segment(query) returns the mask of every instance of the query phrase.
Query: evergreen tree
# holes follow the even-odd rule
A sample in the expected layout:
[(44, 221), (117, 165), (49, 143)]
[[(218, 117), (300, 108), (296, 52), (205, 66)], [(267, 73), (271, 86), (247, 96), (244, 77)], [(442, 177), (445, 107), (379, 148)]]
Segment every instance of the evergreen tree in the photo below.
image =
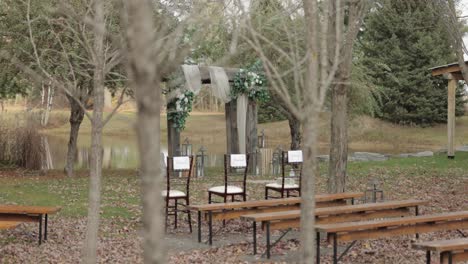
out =
[[(364, 32), (360, 44), (360, 48), (364, 55), (362, 61), (368, 74), (375, 84), (383, 88), (382, 108), (379, 117), (396, 123), (407, 124), (429, 125), (447, 120), (447, 84), (445, 79), (432, 77), (429, 68), (453, 62), (455, 58), (451, 52), (448, 32), (444, 28), (441, 18), (432, 4), (426, 1), (414, 0), (382, 0), (366, 19)], [(457, 115), (463, 114), (462, 89), (457, 93)]]

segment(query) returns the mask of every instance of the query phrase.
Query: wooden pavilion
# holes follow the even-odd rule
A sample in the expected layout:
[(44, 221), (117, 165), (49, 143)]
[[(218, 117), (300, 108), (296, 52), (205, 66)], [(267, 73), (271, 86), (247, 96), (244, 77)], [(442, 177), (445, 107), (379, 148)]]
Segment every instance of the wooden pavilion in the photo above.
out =
[[(464, 80), (461, 71), (461, 69), (458, 63), (452, 63), (450, 64), (444, 65), (431, 68), (432, 76), (436, 76), (443, 75), (448, 81), (448, 101), (447, 124), (448, 139), (447, 148), (447, 152), (448, 158), (453, 159), (455, 156), (454, 140), (455, 138), (455, 125), (456, 89), (459, 80)], [(468, 62), (464, 63), (468, 66)]]

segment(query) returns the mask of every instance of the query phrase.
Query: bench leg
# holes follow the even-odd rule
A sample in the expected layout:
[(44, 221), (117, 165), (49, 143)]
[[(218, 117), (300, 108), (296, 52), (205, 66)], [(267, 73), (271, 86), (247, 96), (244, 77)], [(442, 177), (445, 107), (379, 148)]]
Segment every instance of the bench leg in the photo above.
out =
[(338, 251), (337, 234), (335, 234), (337, 233), (333, 234), (333, 263), (336, 264), (338, 263), (338, 257), (337, 255)]
[[(415, 206), (415, 215), (418, 216), (419, 214), (419, 206)], [(416, 239), (419, 239), (419, 233), (416, 233)]]
[(267, 258), (270, 259), (270, 222), (267, 222), (266, 225), (266, 243), (267, 245), (266, 244), (267, 249), (266, 247)]
[(431, 264), (431, 251), (427, 250), (426, 253), (426, 264)]
[(453, 257), (452, 252), (441, 252), (440, 255), (440, 263), (443, 264), (441, 263), (446, 264), (444, 263), (452, 264), (453, 262)]
[(47, 240), (48, 226), (48, 214), (45, 214), (44, 230), (44, 240)]
[(39, 245), (43, 244), (42, 243), (42, 215), (41, 213), (38, 217), (39, 223)]
[(209, 224), (209, 244), (211, 247), (212, 243), (212, 239), (213, 233), (212, 227), (213, 229), (212, 215), (212, 211), (209, 211), (209, 220), (208, 218), (209, 222), (208, 220)]
[(198, 211), (198, 242), (201, 243), (201, 211)]
[(256, 227), (257, 227), (256, 225), (256, 221), (253, 221), (253, 254), (256, 255), (257, 253), (257, 246)]
[(317, 232), (316, 235), (316, 264), (320, 264), (320, 232)]

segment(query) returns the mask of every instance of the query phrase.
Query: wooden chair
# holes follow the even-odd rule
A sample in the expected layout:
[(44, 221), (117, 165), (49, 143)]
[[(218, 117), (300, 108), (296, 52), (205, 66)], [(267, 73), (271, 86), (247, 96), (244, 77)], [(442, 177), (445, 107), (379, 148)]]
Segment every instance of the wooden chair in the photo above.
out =
[(231, 155), (224, 154), (224, 185), (220, 186), (211, 187), (208, 191), (209, 198), (208, 199), (209, 204), (213, 203), (212, 196), (214, 195), (222, 197), (225, 204), (227, 202), (227, 198), (230, 196), (232, 202), (236, 201), (235, 198), (237, 196), (242, 196), (242, 201), (246, 201), (246, 179), (248, 170), (249, 160), (249, 154), (229, 154)]
[[(190, 180), (192, 172), (193, 162), (193, 156), (182, 156), (180, 157), (167, 157), (166, 180), (166, 190), (162, 191), (162, 195), (165, 200), (165, 229), (167, 230), (169, 215), (173, 215), (175, 219), (174, 224), (174, 228), (177, 229), (178, 217), (178, 212), (182, 212), (187, 214), (190, 233), (192, 232), (191, 219), (191, 211), (187, 208), (190, 204)], [(180, 201), (185, 201), (185, 204), (178, 202)], [(178, 207), (180, 206), (184, 207), (181, 209)]]
[[(302, 150), (295, 150), (293, 151), (283, 151), (281, 159), (282, 159), (282, 172), (281, 183), (270, 183), (265, 186), (265, 199), (272, 198), (284, 198), (286, 193), (286, 197), (300, 197), (300, 193), (302, 168)], [(279, 192), (281, 196), (270, 196), (269, 191)], [(290, 183), (289, 181), (294, 181), (294, 183)]]

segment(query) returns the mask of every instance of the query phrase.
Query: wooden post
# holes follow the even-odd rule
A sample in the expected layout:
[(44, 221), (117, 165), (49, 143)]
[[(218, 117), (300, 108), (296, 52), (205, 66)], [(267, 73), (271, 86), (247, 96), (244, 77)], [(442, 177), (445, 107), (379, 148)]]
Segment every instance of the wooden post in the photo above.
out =
[(448, 158), (453, 159), (455, 156), (454, 148), (455, 128), (455, 98), (457, 83), (457, 79), (455, 78), (451, 75), (449, 75), (448, 88), (448, 110), (447, 115), (448, 113), (447, 120), (448, 142), (448, 148), (447, 152)]
[(227, 148), (226, 150), (227, 154), (235, 154), (239, 153), (238, 135), (237, 124), (237, 104), (235, 100), (232, 101), (225, 104), (226, 131), (226, 136)]
[(255, 101), (249, 100), (248, 105), (247, 111), (246, 128), (246, 153), (250, 153), (250, 160), (249, 162), (251, 170), (250, 171), (251, 173), (255, 173), (255, 168), (257, 163), (256, 156), (256, 149), (258, 144), (257, 125), (257, 106)]
[(179, 155), (178, 150), (180, 146), (180, 133), (174, 126), (172, 121), (168, 119), (167, 120), (167, 129), (168, 149), (168, 156), (172, 157), (176, 155)]

